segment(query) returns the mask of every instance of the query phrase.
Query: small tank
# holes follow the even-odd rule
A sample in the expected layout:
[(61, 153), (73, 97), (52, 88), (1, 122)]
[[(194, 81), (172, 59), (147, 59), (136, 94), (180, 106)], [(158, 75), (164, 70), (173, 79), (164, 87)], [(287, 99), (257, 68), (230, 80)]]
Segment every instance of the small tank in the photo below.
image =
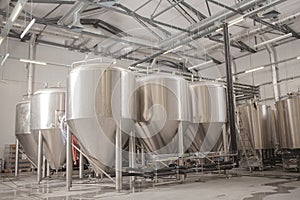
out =
[(25, 98), (25, 99), (19, 102), (16, 106), (16, 111), (15, 130), (15, 134), (16, 138), (17, 138), (22, 146), (24, 151), (26, 155), (32, 163), (36, 166), (37, 166), (37, 157), (38, 153), (37, 152), (38, 146), (33, 134), (31, 133), (30, 128), (30, 113), (31, 101), (29, 98)]
[(218, 83), (202, 81), (189, 84), (191, 102), (192, 110), (192, 120), (186, 133), (184, 138), (185, 146), (188, 152), (203, 152), (218, 151), (222, 141), (221, 137), (222, 127), (226, 122), (226, 117), (227, 113), (226, 106), (226, 98), (225, 89), (223, 85)]
[(62, 132), (61, 125), (62, 121), (65, 114), (65, 100), (66, 92), (65, 88), (45, 88), (36, 91), (32, 97), (31, 106), (31, 130), (35, 137), (38, 142), (38, 132), (41, 131), (43, 138), (43, 147), (46, 158), (50, 165), (51, 169), (59, 169), (64, 163), (66, 158), (65, 137), (65, 133)]

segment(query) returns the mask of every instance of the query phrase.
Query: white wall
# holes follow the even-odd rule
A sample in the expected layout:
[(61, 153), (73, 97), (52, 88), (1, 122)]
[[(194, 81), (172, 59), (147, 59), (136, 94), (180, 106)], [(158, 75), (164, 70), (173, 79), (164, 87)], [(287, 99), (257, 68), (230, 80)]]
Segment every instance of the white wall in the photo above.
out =
[[(235, 60), (237, 72), (241, 72), (250, 68), (255, 68), (270, 63), (270, 59), (269, 55), (267, 51), (262, 51), (257, 53), (250, 56), (243, 57)], [(269, 82), (272, 82), (272, 77), (271, 70), (270, 66), (262, 70), (251, 73), (246, 74), (242, 74), (237, 77), (237, 81), (243, 83), (254, 85), (258, 85)], [(276, 46), (277, 56), (279, 61), (294, 57), (300, 56), (300, 40), (296, 40), (277, 47)], [(278, 76), (279, 80), (284, 78), (291, 77), (300, 76), (300, 60), (295, 59), (290, 61), (285, 62), (278, 65)], [(300, 87), (300, 79), (294, 79), (294, 80), (283, 82), (279, 84), (280, 92), (280, 96), (283, 96), (292, 91), (298, 91)], [(223, 64), (212, 68), (201, 71), (201, 75), (213, 78), (218, 78), (225, 75), (225, 65)], [(273, 88), (272, 84), (261, 86), (260, 91), (261, 99), (274, 98)], [(267, 101), (263, 101), (265, 104), (274, 106), (274, 100), (269, 100)]]

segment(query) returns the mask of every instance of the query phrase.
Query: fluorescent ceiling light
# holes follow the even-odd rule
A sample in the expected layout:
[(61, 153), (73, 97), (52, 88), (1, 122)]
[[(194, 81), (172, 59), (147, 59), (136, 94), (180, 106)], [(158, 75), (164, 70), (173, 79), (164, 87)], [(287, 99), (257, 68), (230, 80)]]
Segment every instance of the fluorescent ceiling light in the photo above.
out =
[(20, 13), (23, 7), (20, 3), (17, 3), (15, 7), (12, 12), (11, 16), (10, 17), (11, 21), (14, 22), (16, 20)]
[(213, 60), (211, 60), (204, 63), (202, 63), (189, 67), (188, 66), (188, 70), (191, 70), (196, 68), (200, 68), (205, 66), (210, 65), (214, 63)]
[(174, 48), (167, 51), (163, 53), (164, 55), (169, 53), (182, 47), (182, 45), (179, 46)]
[(263, 42), (253, 46), (256, 48), (267, 44), (274, 42), (287, 38), (292, 36), (292, 33), (289, 33), (284, 35), (268, 40)]
[(228, 27), (230, 27), (237, 24), (238, 23), (242, 22), (243, 20), (244, 22), (244, 17), (243, 16), (238, 18), (237, 18), (233, 20), (228, 23)]
[(34, 60), (23, 59), (18, 60), (21, 62), (22, 62), (34, 64), (43, 65), (48, 65), (46, 64), (48, 63)]
[(21, 39), (24, 37), (33, 25), (35, 23), (36, 19), (35, 18), (31, 20), (31, 21), (24, 30), (20, 36)]
[(296, 59), (300, 60), (300, 56), (299, 55)]
[(256, 68), (248, 70), (245, 71), (245, 74), (248, 73), (254, 72), (260, 70), (264, 69), (264, 67), (260, 67)]
[(2, 60), (0, 65), (3, 66), (9, 56), (9, 53), (7, 53)]
[(4, 38), (0, 36), (0, 46), (2, 42), (3, 42)]

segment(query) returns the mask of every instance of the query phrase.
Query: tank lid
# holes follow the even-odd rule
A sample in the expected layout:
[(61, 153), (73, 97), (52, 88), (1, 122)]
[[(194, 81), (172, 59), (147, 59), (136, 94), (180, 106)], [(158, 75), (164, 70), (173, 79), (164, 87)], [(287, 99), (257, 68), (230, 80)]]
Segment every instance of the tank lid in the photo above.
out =
[(209, 81), (201, 81), (197, 82), (194, 82), (190, 83), (190, 87), (204, 86), (215, 87), (224, 87), (224, 85), (222, 83)]
[(58, 87), (52, 87), (50, 88), (45, 88), (37, 90), (34, 94), (34, 95), (38, 94), (53, 93), (64, 93), (66, 92), (66, 88)]
[(151, 80), (164, 79), (170, 79), (183, 81), (187, 82), (186, 81), (183, 77), (175, 75), (163, 74), (151, 74), (151, 75), (140, 77), (136, 80), (139, 82), (147, 81)]
[(127, 69), (123, 68), (118, 65), (109, 63), (94, 63), (90, 64), (86, 64), (78, 66), (72, 69), (71, 73), (77, 71), (85, 70), (98, 69), (105, 69), (113, 71), (114, 70), (118, 71), (122, 71), (130, 73), (134, 74), (133, 73), (133, 72)]

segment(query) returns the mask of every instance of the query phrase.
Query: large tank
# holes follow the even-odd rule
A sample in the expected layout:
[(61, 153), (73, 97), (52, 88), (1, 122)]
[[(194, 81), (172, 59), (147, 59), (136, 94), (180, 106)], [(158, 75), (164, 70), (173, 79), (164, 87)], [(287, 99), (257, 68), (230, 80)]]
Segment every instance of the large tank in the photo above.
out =
[(221, 137), (222, 127), (226, 122), (226, 117), (227, 113), (226, 106), (226, 97), (225, 90), (224, 86), (218, 83), (201, 81), (202, 82), (191, 83), (189, 87), (190, 91), (191, 102), (192, 108), (192, 123), (190, 124), (186, 134), (184, 138), (185, 145), (188, 152), (204, 152), (217, 151), (222, 141)]
[(65, 135), (61, 129), (61, 121), (65, 113), (65, 99), (66, 93), (65, 88), (44, 88), (46, 89), (41, 89), (35, 92), (32, 98), (31, 105), (31, 130), (34, 134), (37, 141), (38, 141), (38, 132), (41, 131), (43, 138), (43, 145), (44, 153), (48, 162), (49, 162), (52, 169), (57, 169), (63, 165), (65, 161), (66, 156), (65, 139)]
[(135, 95), (136, 84), (135, 75), (131, 72), (113, 65), (104, 63), (85, 65), (74, 68), (70, 73), (68, 80), (68, 102), (67, 121), (72, 131), (78, 139), (82, 149), (92, 162), (100, 168), (113, 167), (115, 159), (115, 133), (118, 126), (123, 131), (122, 140), (124, 145), (128, 140), (128, 135), (131, 131), (137, 118), (136, 109), (136, 93)]
[(16, 110), (15, 131), (15, 135), (16, 137), (19, 141), (22, 146), (25, 153), (32, 163), (37, 166), (37, 149), (38, 149), (36, 140), (35, 139), (33, 134), (31, 134), (30, 127), (30, 106), (31, 104), (30, 99), (25, 99), (21, 101), (16, 105)]
[(286, 149), (296, 149), (300, 148), (300, 95), (298, 94), (292, 94), (287, 98), (276, 102), (277, 113), (278, 125), (278, 130), (280, 147)]
[(272, 119), (269, 118), (272, 117), (269, 112), (270, 107), (266, 105), (261, 105), (256, 103), (258, 102), (249, 101), (249, 102), (245, 104), (238, 107), (239, 119), (240, 119), (241, 133), (243, 135), (247, 135), (249, 141), (250, 141), (253, 148), (258, 150), (263, 149), (271, 149), (275, 146), (273, 144), (274, 142), (274, 134), (272, 128), (274, 126), (270, 125)]
[(188, 82), (180, 77), (168, 75), (150, 75), (148, 76), (142, 77), (137, 80), (138, 84), (139, 117), (139, 121), (136, 126), (137, 134), (140, 139), (140, 142), (144, 145), (146, 150), (149, 152), (157, 154), (166, 154), (179, 152), (178, 135), (178, 130), (181, 125), (184, 134), (186, 127), (186, 122), (190, 121), (190, 108), (189, 101)]

